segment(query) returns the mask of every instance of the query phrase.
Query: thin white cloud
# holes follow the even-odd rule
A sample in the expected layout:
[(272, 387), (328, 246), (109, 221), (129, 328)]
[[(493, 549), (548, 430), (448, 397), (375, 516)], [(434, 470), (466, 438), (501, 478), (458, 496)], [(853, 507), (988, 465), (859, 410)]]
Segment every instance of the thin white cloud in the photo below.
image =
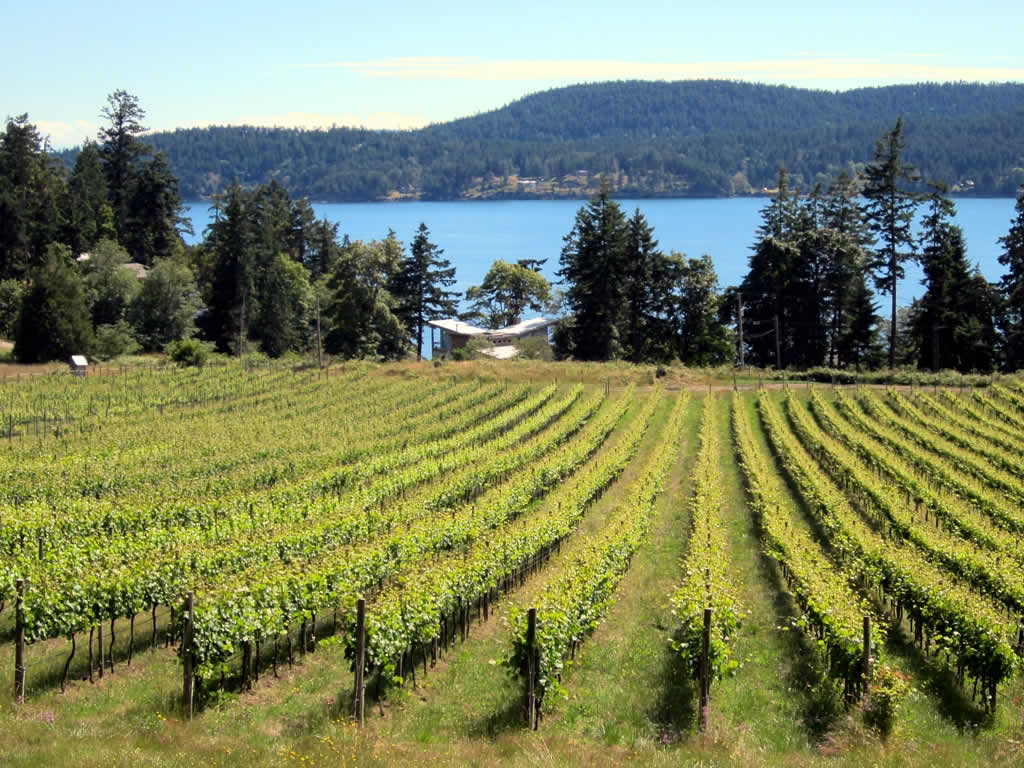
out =
[[(391, 130), (414, 129), (428, 125), (431, 121), (426, 116), (386, 111), (379, 111), (362, 115), (354, 113), (330, 113), (288, 112), (265, 115), (243, 115), (233, 118), (218, 120), (195, 120), (168, 126), (153, 127), (151, 131), (163, 131), (178, 128), (198, 128), (219, 125), (248, 125), (252, 126), (318, 129), (328, 129), (336, 126), (361, 127), (376, 130)], [(72, 121), (41, 121), (33, 121), (42, 136), (49, 138), (51, 147), (57, 150), (81, 145), (85, 139), (95, 140), (101, 125), (82, 120)]]
[(596, 81), (614, 79), (648, 79), (671, 80), (715, 78), (793, 83), (804, 81), (871, 82), (954, 81), (1005, 81), (1024, 80), (1024, 66), (959, 66), (922, 63), (921, 59), (932, 59), (931, 54), (918, 54), (912, 57), (897, 57), (893, 59), (810, 57), (802, 54), (796, 58), (748, 61), (672, 62), (643, 62), (616, 60), (545, 60), (523, 59), (490, 60), (472, 57), (401, 57), (364, 61), (341, 61), (318, 65), (355, 71), (367, 77), (412, 80), (538, 81)]
[(67, 121), (51, 121), (42, 120), (33, 122), (42, 136), (48, 138), (51, 146), (57, 150), (82, 144), (85, 139), (95, 140), (100, 127), (98, 123), (83, 120)]

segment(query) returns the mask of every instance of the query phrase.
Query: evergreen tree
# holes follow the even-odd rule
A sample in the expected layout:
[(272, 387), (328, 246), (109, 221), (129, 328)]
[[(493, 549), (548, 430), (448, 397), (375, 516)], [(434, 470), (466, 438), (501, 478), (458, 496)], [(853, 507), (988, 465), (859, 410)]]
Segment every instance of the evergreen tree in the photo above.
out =
[(315, 230), (316, 222), (315, 213), (308, 198), (301, 197), (291, 202), (289, 229), (287, 238), (289, 256), (298, 263), (307, 265), (308, 256)]
[(936, 185), (924, 223), (920, 260), (924, 274), (925, 293), (914, 305), (911, 327), (919, 357), (918, 365), (936, 370), (954, 368), (961, 371), (990, 370), (995, 358), (996, 341), (992, 289), (980, 274), (972, 274), (967, 257), (962, 229), (952, 221), (956, 211), (953, 201), (947, 197), (945, 185)]
[(1006, 367), (1012, 371), (1024, 368), (1024, 189), (1015, 204), (1015, 215), (1007, 235), (999, 239), (1003, 249), (998, 261), (1008, 270), (1001, 279), (1000, 286), (1004, 299), (1005, 310), (1003, 323), (1005, 336), (1006, 354)]
[(163, 152), (153, 153), (153, 148), (139, 138), (146, 129), (141, 122), (146, 117), (137, 97), (121, 89), (108, 96), (108, 103), (101, 114), (110, 123), (99, 132), (99, 153), (107, 185), (107, 194), (117, 239), (129, 252), (133, 260), (150, 266), (155, 259), (171, 256), (180, 240), (179, 231), (189, 231), (190, 225), (183, 212), (183, 204), (178, 189), (178, 179), (171, 171)]
[(830, 268), (833, 260), (833, 239), (825, 226), (825, 202), (820, 187), (816, 187), (808, 197), (798, 206), (793, 227), (792, 241), (798, 248), (799, 256), (794, 265), (794, 273), (790, 276), (789, 299), (786, 303), (785, 319), (787, 352), (784, 358), (788, 366), (803, 368), (824, 364), (828, 352), (827, 331), (829, 307), (827, 286)]
[(312, 314), (313, 296), (306, 272), (302, 265), (292, 260), (287, 254), (282, 253), (273, 259), (267, 270), (260, 302), (258, 322), (261, 350), (270, 357), (276, 358), (291, 350), (301, 351), (310, 347), (309, 319)]
[(638, 207), (627, 223), (627, 234), (624, 252), (622, 256), (625, 285), (625, 301), (623, 331), (619, 334), (624, 343), (625, 357), (635, 363), (643, 362), (659, 346), (671, 350), (671, 335), (666, 346), (660, 335), (656, 315), (660, 308), (663, 312), (669, 305), (673, 280), (665, 266), (665, 256), (658, 248), (658, 242), (654, 239), (653, 230)]
[(215, 342), (219, 351), (241, 354), (248, 335), (250, 320), (257, 310), (254, 299), (255, 275), (254, 253), (256, 237), (247, 193), (235, 182), (215, 204), (215, 218), (209, 226), (206, 241), (213, 255), (213, 272), (208, 303), (209, 313), (205, 325), (208, 336)]
[(389, 291), (397, 303), (393, 312), (406, 329), (408, 337), (413, 341), (417, 349), (417, 359), (422, 360), (423, 330), (428, 320), (454, 315), (457, 310), (457, 293), (444, 290), (455, 283), (455, 268), (450, 266), (450, 261), (441, 258), (444, 251), (429, 241), (429, 230), (422, 221), (410, 247), (410, 255), (401, 261), (398, 271), (390, 281)]
[(569, 355), (581, 360), (610, 360), (621, 356), (622, 348), (619, 336), (625, 301), (626, 271), (623, 257), (628, 237), (628, 227), (620, 206), (610, 198), (610, 186), (604, 181), (600, 194), (578, 211), (573, 228), (564, 240), (558, 275), (566, 283), (565, 302), (570, 315), (556, 340), (556, 347), (560, 355)]
[(28, 270), (45, 262), (48, 245), (57, 240), (63, 225), (60, 208), (60, 199), (63, 192), (63, 181), (61, 173), (36, 127), (28, 121), (28, 116), (24, 114), (7, 120), (4, 132), (0, 137), (0, 279), (19, 278)]
[(761, 211), (762, 221), (749, 263), (749, 269), (739, 288), (744, 307), (744, 341), (748, 348), (746, 360), (756, 365), (780, 368), (797, 364), (804, 354), (798, 334), (812, 325), (803, 315), (807, 300), (805, 259), (810, 249), (805, 241), (810, 227), (794, 193), (789, 190), (786, 168), (780, 168), (776, 195)]
[(865, 209), (866, 220), (880, 244), (870, 265), (874, 273), (877, 289), (891, 297), (891, 314), (889, 338), (889, 368), (895, 367), (897, 289), (898, 281), (905, 276), (903, 264), (912, 257), (915, 244), (911, 228), (918, 201), (917, 196), (908, 188), (916, 179), (916, 169), (903, 161), (903, 122), (901, 116), (893, 129), (887, 133), (884, 139), (877, 142), (873, 161), (864, 170), (866, 182), (862, 195), (868, 200)]
[(862, 276), (852, 282), (844, 303), (846, 307), (843, 323), (835, 344), (835, 353), (841, 367), (853, 366), (858, 371), (865, 365), (870, 366), (876, 356), (879, 317), (873, 299), (873, 295)]
[[(822, 223), (821, 243), (827, 263), (824, 279), (825, 303), (828, 316), (828, 359), (833, 366), (844, 367), (852, 363), (858, 367), (864, 363), (867, 351), (873, 347), (877, 332), (873, 327), (876, 322), (875, 310), (871, 293), (866, 284), (867, 262), (867, 250), (874, 243), (864, 223), (862, 210), (856, 199), (856, 188), (850, 176), (844, 171), (830, 186), (824, 204)], [(866, 335), (860, 339), (850, 337), (858, 328)], [(853, 354), (854, 358), (847, 357), (845, 351)]]
[(747, 362), (764, 367), (771, 366), (782, 368), (788, 364), (790, 348), (789, 335), (789, 304), (792, 288), (791, 280), (800, 259), (800, 250), (794, 243), (769, 237), (758, 242), (750, 259), (748, 272), (741, 284), (740, 289), (744, 307), (744, 341), (747, 346)]
[(776, 186), (776, 192), (771, 199), (770, 203), (761, 210), (762, 222), (758, 230), (758, 240), (764, 240), (770, 238), (780, 241), (791, 241), (798, 216), (798, 194), (790, 189), (788, 169), (784, 166), (780, 166), (777, 173)]
[(338, 236), (339, 224), (329, 222), (326, 218), (314, 222), (310, 230), (306, 247), (304, 251), (304, 263), (311, 274), (311, 278), (315, 281), (321, 277), (332, 273), (336, 262), (339, 257), (341, 247), (338, 242)]
[(147, 130), (141, 122), (145, 117), (145, 112), (140, 105), (138, 98), (124, 90), (117, 90), (107, 96), (107, 105), (101, 110), (101, 115), (109, 124), (98, 132), (98, 137), (115, 229), (121, 242), (127, 242), (128, 225), (131, 191), (135, 178), (137, 161), (150, 150), (138, 137)]
[(924, 274), (925, 293), (915, 304), (912, 322), (912, 331), (920, 357), (917, 365), (935, 370), (954, 367), (952, 362), (956, 355), (952, 340), (957, 323), (958, 293), (964, 286), (969, 272), (960, 231), (951, 221), (955, 213), (955, 204), (946, 196), (944, 187), (939, 187), (930, 197), (930, 209), (923, 222), (922, 248), (919, 258)]
[(73, 265), (70, 250), (65, 245), (53, 244), (48, 248), (45, 263), (29, 272), (29, 286), (23, 297), (15, 335), (14, 357), (21, 363), (33, 363), (64, 359), (73, 354), (91, 354), (94, 339), (93, 330), (89, 315), (84, 282)]
[(133, 256), (134, 260), (149, 266), (157, 259), (171, 257), (180, 243), (180, 231), (191, 231), (191, 226), (184, 214), (183, 202), (178, 192), (176, 178), (171, 171), (163, 154), (158, 152), (151, 159), (137, 166), (127, 202), (127, 219), (122, 236), (122, 243)]
[(987, 373), (993, 371), (998, 363), (999, 340), (995, 319), (999, 312), (999, 296), (998, 287), (988, 282), (977, 267), (970, 274), (960, 294), (960, 310), (953, 341), (958, 353), (955, 366), (959, 371)]
[(87, 141), (77, 156), (74, 167), (69, 177), (63, 203), (65, 231), (64, 239), (70, 246), (74, 255), (88, 252), (101, 238), (114, 239), (113, 213), (107, 199), (107, 184), (103, 172), (99, 151), (94, 143)]

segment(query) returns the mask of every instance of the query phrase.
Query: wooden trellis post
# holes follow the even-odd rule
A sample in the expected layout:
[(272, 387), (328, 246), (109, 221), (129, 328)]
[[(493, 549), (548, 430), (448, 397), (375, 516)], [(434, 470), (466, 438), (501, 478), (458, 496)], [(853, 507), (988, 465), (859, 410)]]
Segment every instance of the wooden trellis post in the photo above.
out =
[(699, 721), (699, 729), (702, 733), (707, 729), (710, 681), (710, 643), (712, 612), (712, 608), (705, 608), (703, 619), (702, 644), (700, 663), (700, 682)]
[(536, 694), (537, 668), (536, 639), (536, 608), (529, 608), (528, 613), (528, 622), (526, 644), (527, 686), (525, 702), (525, 709), (526, 723), (528, 727), (536, 730), (538, 726), (538, 719), (536, 715)]
[(867, 695), (871, 669), (870, 662), (871, 648), (870, 619), (870, 615), (864, 615), (863, 620), (863, 649), (862, 670), (864, 689), (864, 693)]
[(365, 599), (360, 597), (357, 601), (356, 634), (355, 669), (355, 676), (353, 712), (353, 718), (362, 725), (364, 719), (365, 697)]
[(24, 657), (25, 647), (25, 614), (24, 605), (25, 583), (24, 579), (18, 579), (16, 583), (17, 596), (16, 601), (16, 611), (15, 658), (15, 699), (17, 704), (23, 704), (25, 696), (25, 661)]
[(184, 671), (183, 688), (183, 702), (190, 720), (193, 718), (195, 683), (193, 649), (194, 635), (194, 593), (189, 592), (184, 602), (184, 624), (182, 640), (182, 658)]

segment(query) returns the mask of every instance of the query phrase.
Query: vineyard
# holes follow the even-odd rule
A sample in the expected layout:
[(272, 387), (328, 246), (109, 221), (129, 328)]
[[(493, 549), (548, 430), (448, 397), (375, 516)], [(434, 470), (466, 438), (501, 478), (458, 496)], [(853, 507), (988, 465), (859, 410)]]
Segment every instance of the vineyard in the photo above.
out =
[(1014, 763), (1024, 756), (1024, 383), (1005, 377), (984, 388), (906, 389), (663, 383), (641, 372), (626, 382), (573, 376), (572, 366), (479, 368), (471, 364), (297, 368), (231, 365), (204, 369), (117, 368), (81, 379), (55, 374), (0, 382), (0, 680), (0, 762), (4, 765), (389, 765), (402, 763), (587, 765), (708, 763), (756, 765)]

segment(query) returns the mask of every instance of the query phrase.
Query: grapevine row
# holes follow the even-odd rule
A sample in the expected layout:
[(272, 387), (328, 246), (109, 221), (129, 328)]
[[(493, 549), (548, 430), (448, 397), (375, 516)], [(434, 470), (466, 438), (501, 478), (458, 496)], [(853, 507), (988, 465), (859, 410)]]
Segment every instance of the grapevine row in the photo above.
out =
[[(864, 689), (864, 653), (862, 617), (874, 612), (867, 601), (857, 598), (851, 586), (856, 576), (841, 566), (836, 567), (809, 533), (783, 489), (773, 463), (756, 444), (742, 397), (737, 394), (733, 396), (732, 411), (733, 437), (750, 502), (768, 555), (779, 563), (787, 583), (803, 613), (795, 622), (797, 627), (814, 635), (823, 646), (829, 674), (844, 682), (845, 694), (849, 697)], [(881, 648), (881, 634), (877, 620), (871, 627), (871, 649)], [(872, 656), (877, 664), (877, 652)]]
[(727, 537), (721, 517), (724, 500), (721, 476), (721, 455), (718, 426), (715, 422), (716, 398), (709, 394), (704, 398), (698, 450), (693, 475), (693, 492), (690, 500), (691, 528), (688, 552), (683, 562), (684, 578), (671, 597), (672, 610), (681, 624), (673, 641), (673, 647), (694, 679), (698, 676), (702, 649), (703, 617), (705, 608), (712, 608), (712, 622), (709, 652), (710, 671), (714, 677), (720, 677), (739, 665), (732, 657), (733, 644), (744, 614), (736, 588), (730, 576)]
[[(642, 474), (626, 489), (627, 499), (612, 511), (599, 532), (592, 537), (582, 537), (563, 558), (558, 568), (547, 577), (546, 586), (535, 602), (537, 618), (535, 645), (537, 656), (536, 707), (540, 710), (546, 691), (558, 691), (563, 672), (586, 635), (593, 631), (612, 603), (614, 591), (627, 570), (634, 553), (647, 537), (655, 503), (662, 490), (666, 474), (678, 459), (681, 448), (681, 432), (688, 396), (682, 394), (676, 398), (650, 462)], [(514, 604), (507, 619), (512, 642), (507, 664), (525, 676), (529, 652), (527, 614), (522, 605)]]
[(956, 658), (958, 679), (969, 673), (981, 682), (986, 701), (994, 705), (997, 685), (1012, 675), (1019, 663), (1014, 647), (1018, 639), (1018, 623), (1007, 618), (1004, 611), (972, 592), (950, 581), (949, 577), (913, 548), (882, 537), (863, 524), (841, 491), (822, 475), (815, 462), (788, 430), (781, 415), (766, 393), (762, 393), (757, 403), (768, 435), (783, 467), (828, 537), (832, 549), (850, 570), (856, 572), (864, 584), (879, 584), (879, 600), (887, 596), (893, 601), (898, 619), (907, 611), (918, 641), (946, 652)]
[(372, 592), (422, 558), (433, 553), (439, 555), (522, 512), (537, 496), (543, 495), (594, 452), (622, 416), (632, 397), (627, 396), (592, 419), (585, 416), (586, 426), (572, 443), (534, 471), (524, 470), (516, 477), (490, 490), (479, 502), (453, 511), (450, 520), (442, 516), (346, 552), (342, 557), (330, 557), (224, 588), (218, 593), (201, 596), (197, 604), (195, 653), (201, 669), (209, 671), (219, 666), (239, 644), (277, 636), (290, 624), (333, 605), (353, 609), (357, 595)]

